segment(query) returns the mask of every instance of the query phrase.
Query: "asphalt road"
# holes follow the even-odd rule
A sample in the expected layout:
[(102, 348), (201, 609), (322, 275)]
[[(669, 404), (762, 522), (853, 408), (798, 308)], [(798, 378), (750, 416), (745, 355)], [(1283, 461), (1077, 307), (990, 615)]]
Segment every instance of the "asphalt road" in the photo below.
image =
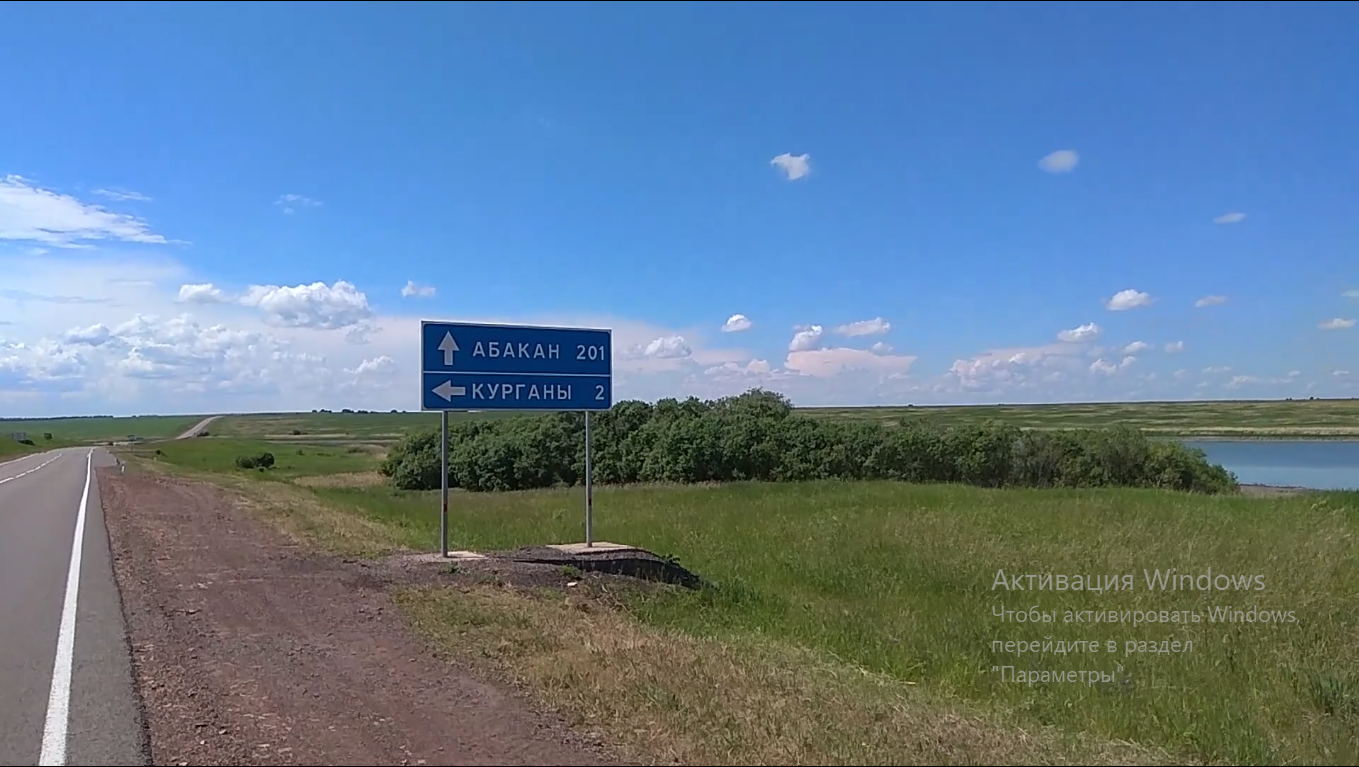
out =
[(187, 439), (195, 437), (222, 416), (211, 416), (201, 421), (177, 437), (175, 439)]
[(81, 448), (52, 451), (0, 464), (0, 765), (146, 765), (149, 761), (139, 700), (133, 685), (129, 651), (118, 591), (113, 577), (108, 540), (93, 469), (116, 463), (104, 450)]

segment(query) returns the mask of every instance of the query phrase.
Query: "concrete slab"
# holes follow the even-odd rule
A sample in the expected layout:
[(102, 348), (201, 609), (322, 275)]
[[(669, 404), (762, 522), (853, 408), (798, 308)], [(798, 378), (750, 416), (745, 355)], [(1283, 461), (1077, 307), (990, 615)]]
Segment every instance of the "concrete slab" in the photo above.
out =
[(616, 553), (626, 551), (637, 551), (636, 547), (607, 542), (595, 541), (591, 546), (584, 543), (558, 544), (547, 545), (548, 548), (575, 556), (608, 553)]
[(450, 551), (447, 558), (443, 557), (439, 552), (430, 552), (414, 554), (408, 557), (412, 561), (426, 563), (436, 563), (445, 562), (453, 560), (475, 560), (486, 559), (485, 555), (479, 553), (468, 551)]

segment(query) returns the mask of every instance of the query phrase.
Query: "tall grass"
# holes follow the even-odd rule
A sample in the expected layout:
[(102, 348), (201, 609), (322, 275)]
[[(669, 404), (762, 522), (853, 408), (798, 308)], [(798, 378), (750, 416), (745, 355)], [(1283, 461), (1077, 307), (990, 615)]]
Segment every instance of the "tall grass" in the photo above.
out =
[[(638, 545), (674, 557), (716, 584), (706, 591), (635, 598), (630, 610), (644, 622), (711, 637), (758, 635), (806, 647), (851, 665), (967, 698), (1000, 702), (1044, 724), (1166, 747), (1189, 758), (1247, 763), (1352, 761), (1359, 753), (1359, 618), (1353, 602), (1359, 591), (1359, 494), (1331, 494), (1269, 500), (1145, 490), (992, 490), (955, 486), (824, 482), (712, 486), (601, 488), (596, 492), (596, 538)], [(579, 539), (583, 516), (580, 491), (555, 490), (496, 494), (454, 493), (449, 531), (453, 547), (483, 550)], [(427, 548), (437, 539), (437, 494), (379, 490), (320, 490), (323, 499), (384, 523), (405, 544)], [(1132, 591), (1009, 591), (992, 587), (1000, 569), (1009, 574), (1134, 575)], [(1200, 574), (1211, 567), (1214, 574), (1262, 575), (1264, 590), (1215, 592), (1148, 590), (1144, 569)], [(1204, 617), (1198, 623), (1063, 623), (1065, 611), (1106, 610), (1194, 611)], [(1098, 640), (1097, 654), (1018, 654), (993, 648), (993, 640)], [(1114, 684), (1055, 683), (1017, 684), (1001, 678), (1000, 665), (1026, 671), (1102, 671)], [(1297, 623), (1210, 623), (1207, 610), (1225, 606), (1294, 612)], [(1058, 615), (1053, 624), (1004, 623), (992, 611), (1035, 606)], [(1127, 641), (1169, 639), (1193, 643), (1193, 652), (1127, 654)]]

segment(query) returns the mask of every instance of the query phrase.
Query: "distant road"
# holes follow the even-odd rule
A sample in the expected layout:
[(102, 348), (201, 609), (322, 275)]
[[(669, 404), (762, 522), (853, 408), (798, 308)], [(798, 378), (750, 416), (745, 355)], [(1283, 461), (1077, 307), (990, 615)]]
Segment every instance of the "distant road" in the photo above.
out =
[(198, 423), (191, 428), (180, 435), (175, 439), (184, 439), (196, 437), (212, 423), (222, 416), (211, 416)]
[(100, 448), (55, 450), (0, 464), (0, 765), (143, 765), (149, 763), (117, 586), (113, 577), (106, 530), (94, 468), (114, 463), (110, 455)]

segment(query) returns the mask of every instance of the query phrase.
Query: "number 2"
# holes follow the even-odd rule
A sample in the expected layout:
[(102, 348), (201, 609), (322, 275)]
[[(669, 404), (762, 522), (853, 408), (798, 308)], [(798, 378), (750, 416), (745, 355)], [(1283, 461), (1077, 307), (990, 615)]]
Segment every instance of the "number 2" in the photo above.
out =
[(596, 385), (596, 395), (595, 399), (598, 401), (603, 401), (605, 398), (605, 387), (602, 385)]

